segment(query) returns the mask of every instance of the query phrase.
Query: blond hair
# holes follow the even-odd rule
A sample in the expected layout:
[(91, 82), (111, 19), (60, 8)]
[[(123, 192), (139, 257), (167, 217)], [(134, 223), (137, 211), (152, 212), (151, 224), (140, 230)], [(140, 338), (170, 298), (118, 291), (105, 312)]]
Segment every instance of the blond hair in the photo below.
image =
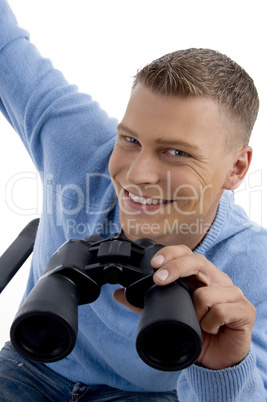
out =
[(252, 79), (242, 67), (225, 55), (213, 50), (192, 48), (192, 49), (181, 50), (170, 53), (152, 62), (143, 68), (136, 74), (133, 85), (133, 89), (139, 83), (143, 84), (159, 95), (168, 96), (191, 97), (201, 96), (211, 98), (218, 102), (228, 119), (233, 119), (235, 123), (237, 122), (239, 127), (238, 134), (231, 133), (231, 136), (238, 136), (239, 138), (230, 138), (230, 142), (241, 142), (243, 146), (248, 144), (253, 127), (256, 120), (259, 108), (259, 100), (257, 90)]

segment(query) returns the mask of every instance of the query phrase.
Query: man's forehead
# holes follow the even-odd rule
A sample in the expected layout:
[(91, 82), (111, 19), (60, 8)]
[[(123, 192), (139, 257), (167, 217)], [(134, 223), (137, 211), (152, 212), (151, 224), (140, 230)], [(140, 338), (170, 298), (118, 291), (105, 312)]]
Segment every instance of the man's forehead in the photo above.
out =
[(148, 137), (159, 144), (175, 147), (175, 144), (196, 150), (206, 148), (212, 144), (218, 146), (223, 146), (226, 140), (227, 131), (224, 123), (225, 117), (218, 102), (210, 98), (206, 98), (202, 96), (190, 97), (181, 97), (172, 95), (166, 96), (157, 94), (150, 89), (140, 84), (133, 90), (124, 116), (118, 128), (136, 139)]

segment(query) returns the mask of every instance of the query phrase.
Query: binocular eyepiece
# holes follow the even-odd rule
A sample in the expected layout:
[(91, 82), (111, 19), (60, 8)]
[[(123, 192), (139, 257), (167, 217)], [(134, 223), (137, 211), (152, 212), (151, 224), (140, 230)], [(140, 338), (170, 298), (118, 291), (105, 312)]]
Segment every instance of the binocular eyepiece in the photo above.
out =
[(129, 241), (123, 233), (113, 235), (107, 239), (96, 236), (89, 236), (82, 240), (71, 240), (67, 242), (57, 250), (50, 260), (44, 272), (20, 308), (11, 327), (11, 341), (20, 354), (31, 360), (47, 363), (57, 361), (64, 358), (71, 352), (75, 345), (78, 328), (78, 306), (94, 302), (100, 295), (101, 287), (107, 283), (122, 285), (125, 289), (126, 298), (131, 304), (144, 309), (137, 329), (136, 348), (139, 355), (144, 362), (153, 368), (164, 371), (174, 371), (183, 369), (194, 363), (199, 356), (202, 348), (201, 331), (186, 283), (180, 279), (166, 286), (159, 286), (154, 283), (153, 276), (155, 271), (150, 262), (154, 254), (163, 247), (148, 239), (140, 239), (135, 242)]

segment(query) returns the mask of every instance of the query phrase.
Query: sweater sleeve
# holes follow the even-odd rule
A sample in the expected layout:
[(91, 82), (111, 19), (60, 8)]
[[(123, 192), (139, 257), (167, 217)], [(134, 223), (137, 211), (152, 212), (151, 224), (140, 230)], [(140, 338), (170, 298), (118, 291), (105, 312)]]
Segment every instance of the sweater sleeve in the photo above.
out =
[(29, 144), (30, 139), (26, 138), (28, 134), (25, 125), (25, 117), (30, 126), (27, 116), (34, 97), (35, 111), (32, 119), (37, 120), (43, 112), (44, 108), (44, 104), (40, 107), (41, 100), (52, 90), (66, 86), (65, 78), (56, 70), (54, 70), (50, 61), (41, 57), (37, 50), (29, 41), (29, 34), (24, 30), (18, 27), (16, 19), (8, 4), (5, 0), (0, 0), (0, 107), (4, 115), (20, 135), (25, 145)]
[[(29, 36), (27, 32), (19, 27), (15, 17), (6, 0), (0, 0), (0, 109), (5, 116), (20, 136), (26, 148), (39, 171), (43, 172), (56, 173), (60, 171), (59, 167), (63, 169), (68, 166), (69, 171), (77, 167), (81, 159), (88, 158), (89, 150), (93, 166), (97, 161), (97, 151), (100, 146), (106, 146), (111, 152), (114, 142), (114, 138), (116, 131), (116, 119), (110, 119), (107, 115), (90, 96), (79, 92), (76, 86), (68, 84), (61, 72), (54, 68), (50, 60), (43, 58), (35, 47), (29, 40)], [(69, 167), (70, 155), (70, 149), (73, 156), (71, 165)], [(57, 161), (61, 158), (60, 166)]]
[(194, 365), (185, 370), (181, 375), (178, 382), (178, 388), (177, 392), (179, 396), (179, 400), (185, 401), (222, 402), (235, 402), (239, 401), (246, 402), (262, 402), (266, 401), (266, 392), (259, 372), (256, 366), (256, 357), (252, 347), (248, 355), (239, 365), (223, 370), (210, 370)]

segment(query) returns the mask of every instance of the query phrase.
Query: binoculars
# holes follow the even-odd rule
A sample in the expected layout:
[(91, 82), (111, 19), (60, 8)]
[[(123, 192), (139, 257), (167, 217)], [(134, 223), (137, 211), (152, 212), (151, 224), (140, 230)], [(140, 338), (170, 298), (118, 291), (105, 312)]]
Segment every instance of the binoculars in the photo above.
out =
[(125, 296), (132, 305), (143, 309), (136, 336), (136, 349), (141, 359), (150, 366), (156, 369), (164, 371), (174, 371), (183, 369), (194, 363), (199, 356), (202, 348), (201, 331), (186, 282), (180, 279), (166, 286), (159, 286), (154, 283), (153, 278), (155, 271), (150, 262), (154, 254), (163, 247), (149, 239), (143, 238), (133, 242), (127, 239), (122, 232), (117, 233), (106, 239), (98, 236), (88, 236), (82, 240), (75, 239), (67, 242), (60, 247), (51, 258), (44, 272), (18, 311), (11, 327), (11, 341), (20, 354), (31, 360), (47, 363), (57, 361), (64, 358), (71, 352), (75, 345), (78, 328), (78, 306), (94, 302), (100, 295), (102, 286), (106, 284), (121, 284), (125, 289)]

